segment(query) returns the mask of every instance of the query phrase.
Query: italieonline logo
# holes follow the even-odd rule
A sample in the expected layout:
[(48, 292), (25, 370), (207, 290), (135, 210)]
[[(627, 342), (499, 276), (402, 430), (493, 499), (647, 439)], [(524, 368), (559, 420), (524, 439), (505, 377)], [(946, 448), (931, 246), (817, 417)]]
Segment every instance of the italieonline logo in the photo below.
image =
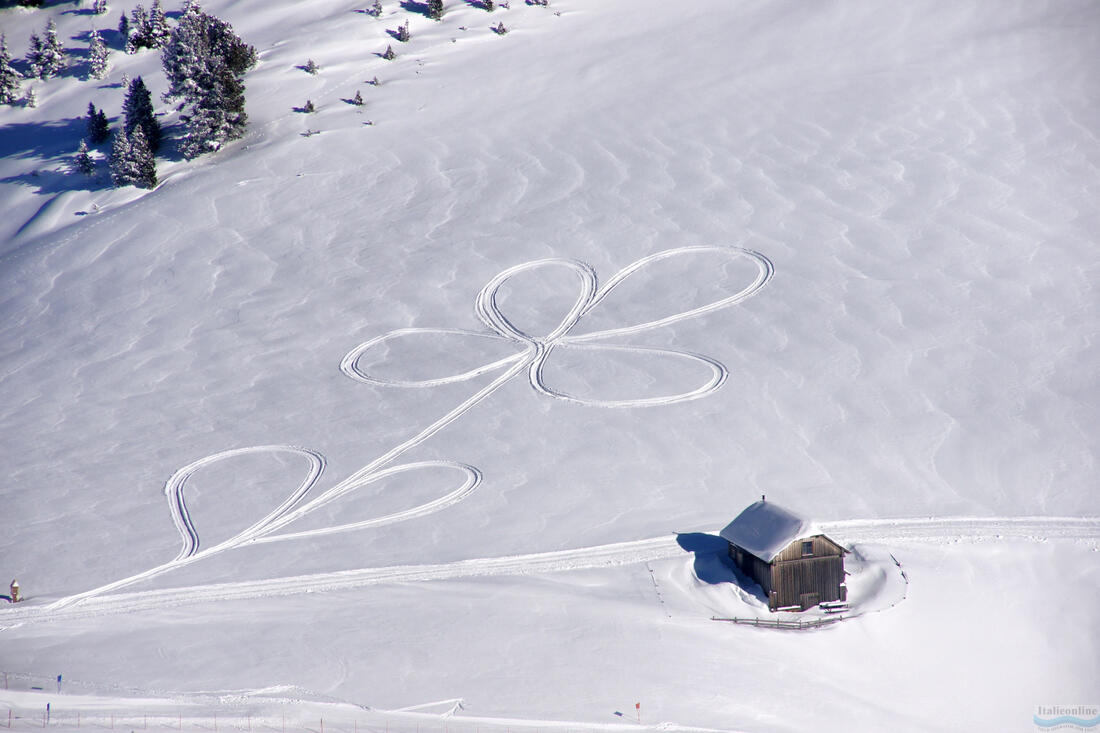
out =
[(1038, 705), (1032, 719), (1038, 730), (1085, 730), (1100, 729), (1100, 706), (1094, 705)]

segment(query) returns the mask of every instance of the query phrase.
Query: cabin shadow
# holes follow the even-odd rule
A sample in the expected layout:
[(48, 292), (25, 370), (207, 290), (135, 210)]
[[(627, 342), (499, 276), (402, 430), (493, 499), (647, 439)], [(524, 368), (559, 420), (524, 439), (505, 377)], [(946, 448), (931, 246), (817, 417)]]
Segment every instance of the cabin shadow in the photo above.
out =
[(728, 543), (719, 536), (703, 533), (686, 533), (677, 535), (677, 542), (682, 549), (695, 555), (694, 564), (695, 574), (701, 581), (712, 584), (729, 582), (735, 579), (735, 568), (727, 553)]
[(759, 585), (739, 570), (728, 555), (729, 543), (720, 536), (704, 533), (677, 533), (677, 542), (682, 549), (695, 555), (693, 569), (696, 576), (700, 581), (714, 585), (725, 583), (731, 583), (739, 587), (742, 591), (755, 597), (765, 604), (767, 599)]

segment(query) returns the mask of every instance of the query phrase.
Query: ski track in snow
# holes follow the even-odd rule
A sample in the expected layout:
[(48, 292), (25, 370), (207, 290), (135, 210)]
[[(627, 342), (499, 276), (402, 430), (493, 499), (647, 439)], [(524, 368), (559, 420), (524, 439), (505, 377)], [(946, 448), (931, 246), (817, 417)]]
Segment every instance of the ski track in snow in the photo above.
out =
[[(324, 471), (324, 455), (310, 449), (285, 445), (256, 446), (223, 451), (198, 460), (178, 470), (166, 483), (165, 491), (174, 524), (182, 539), (182, 547), (174, 560), (120, 580), (57, 600), (49, 608), (55, 612), (149, 579), (249, 543), (282, 541), (375, 527), (420, 517), (445, 509), (469, 496), (481, 483), (481, 474), (475, 467), (452, 461), (429, 461), (390, 466), (400, 455), (419, 445), (456, 420), (526, 369), (530, 384), (537, 392), (560, 399), (603, 407), (633, 407), (667, 405), (706, 396), (721, 387), (729, 373), (719, 361), (700, 355), (673, 350), (616, 345), (594, 345), (586, 343), (603, 337), (632, 335), (709, 313), (747, 299), (763, 288), (775, 271), (771, 262), (760, 253), (736, 247), (701, 246), (670, 249), (639, 259), (618, 272), (600, 288), (594, 269), (588, 264), (572, 259), (550, 258), (518, 264), (499, 273), (482, 288), (475, 302), (476, 314), (493, 334), (448, 329), (401, 329), (360, 344), (344, 357), (339, 368), (348, 376), (361, 382), (391, 386), (426, 387), (466, 380), (507, 366), (501, 375), (439, 419), (312, 500), (302, 504)], [(667, 259), (701, 253), (719, 254), (733, 259), (747, 258), (757, 266), (757, 276), (741, 290), (708, 304), (636, 325), (573, 336), (568, 333), (627, 278), (653, 264)], [(184, 490), (191, 475), (210, 464), (242, 455), (258, 453), (295, 453), (307, 459), (309, 466), (305, 479), (277, 508), (238, 534), (207, 549), (200, 549), (200, 537), (190, 515)], [(629, 400), (593, 400), (570, 395), (546, 386), (542, 366), (556, 347), (573, 347), (665, 355), (700, 363), (710, 368), (711, 376), (704, 385), (680, 394)], [(419, 381), (389, 381), (376, 378), (359, 368), (358, 360), (373, 347), (411, 333), (460, 334), (470, 337), (505, 339), (523, 348), (519, 353), (463, 373), (439, 379)], [(430, 467), (452, 468), (466, 475), (462, 486), (439, 498), (405, 511), (363, 521), (298, 532), (272, 534), (307, 514), (359, 488), (393, 474)], [(500, 288), (518, 274), (546, 267), (565, 267), (578, 277), (579, 294), (558, 325), (545, 337), (532, 336), (513, 326), (496, 301)]]
[[(382, 584), (435, 581), (474, 577), (515, 576), (623, 566), (686, 556), (690, 553), (679, 546), (676, 534), (661, 537), (568, 550), (456, 561), (449, 563), (368, 568), (271, 579), (169, 589), (84, 598), (81, 604), (62, 606), (19, 606), (0, 612), (0, 629), (28, 622), (86, 618), (159, 609), (190, 603), (217, 602), (344, 590)], [(1100, 518), (1047, 517), (937, 518), (854, 520), (819, 524), (818, 529), (848, 543), (860, 542), (990, 540), (1100, 540)]]

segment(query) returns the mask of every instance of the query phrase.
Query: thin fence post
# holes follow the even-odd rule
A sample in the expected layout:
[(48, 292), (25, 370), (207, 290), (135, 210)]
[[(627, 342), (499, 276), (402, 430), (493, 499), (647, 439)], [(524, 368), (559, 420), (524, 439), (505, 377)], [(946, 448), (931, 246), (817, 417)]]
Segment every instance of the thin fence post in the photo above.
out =
[(110, 717), (110, 727), (113, 731), (114, 727), (114, 717), (113, 713)]
[(320, 721), (320, 733), (324, 733), (323, 720), (323, 718), (321, 718)]

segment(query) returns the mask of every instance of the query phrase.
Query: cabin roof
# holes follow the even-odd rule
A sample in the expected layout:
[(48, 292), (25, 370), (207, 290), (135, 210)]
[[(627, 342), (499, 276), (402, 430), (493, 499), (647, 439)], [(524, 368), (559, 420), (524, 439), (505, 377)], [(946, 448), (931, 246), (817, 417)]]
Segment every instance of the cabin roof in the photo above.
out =
[(820, 533), (815, 530), (813, 523), (771, 502), (759, 501), (747, 507), (728, 525), (719, 533), (722, 538), (766, 562), (770, 562), (793, 541)]

